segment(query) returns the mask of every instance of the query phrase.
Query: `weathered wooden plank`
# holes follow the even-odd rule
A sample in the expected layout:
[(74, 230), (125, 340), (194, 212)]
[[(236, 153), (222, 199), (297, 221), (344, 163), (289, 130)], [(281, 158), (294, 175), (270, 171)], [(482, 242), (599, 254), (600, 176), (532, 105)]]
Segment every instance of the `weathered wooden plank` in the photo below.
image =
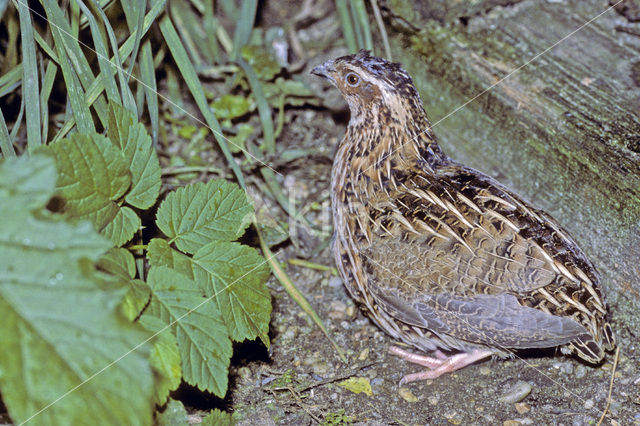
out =
[[(629, 24), (624, 16), (611, 9), (587, 26), (581, 27), (609, 7), (608, 1), (548, 0), (452, 2), (441, 1), (417, 2), (391, 0), (386, 3), (387, 19), (394, 28), (402, 30), (392, 40), (397, 57), (414, 77), (443, 149), (456, 160), (492, 175), (553, 216), (570, 231), (602, 273), (605, 290), (618, 318), (640, 327), (640, 197), (640, 38), (618, 29)], [(461, 109), (457, 108), (500, 80), (497, 85)], [(525, 66), (527, 62), (576, 30), (572, 35)]]

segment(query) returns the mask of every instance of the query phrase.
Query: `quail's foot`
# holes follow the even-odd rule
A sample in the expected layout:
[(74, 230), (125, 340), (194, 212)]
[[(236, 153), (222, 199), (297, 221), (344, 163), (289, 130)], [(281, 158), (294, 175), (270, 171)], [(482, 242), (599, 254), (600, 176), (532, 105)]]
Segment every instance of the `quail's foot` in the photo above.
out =
[(398, 384), (402, 385), (411, 382), (430, 379), (434, 379), (446, 373), (455, 371), (484, 358), (491, 356), (493, 352), (489, 350), (475, 349), (469, 352), (459, 353), (449, 356), (446, 355), (439, 350), (434, 353), (435, 357), (431, 357), (420, 355), (406, 351), (395, 346), (391, 346), (389, 350), (391, 354), (398, 356), (409, 362), (427, 367), (429, 369), (421, 372), (405, 375)]

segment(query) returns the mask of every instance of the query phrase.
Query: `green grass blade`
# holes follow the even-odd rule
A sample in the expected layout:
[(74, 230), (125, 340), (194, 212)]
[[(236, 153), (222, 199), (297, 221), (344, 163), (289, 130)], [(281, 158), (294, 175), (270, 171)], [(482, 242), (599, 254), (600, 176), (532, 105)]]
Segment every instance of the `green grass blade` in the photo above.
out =
[[(142, 35), (144, 36), (156, 19), (164, 10), (166, 0), (159, 0), (161, 1), (154, 2), (152, 7), (145, 17)], [(102, 80), (103, 76), (100, 74), (94, 81), (87, 91), (87, 101), (89, 105), (93, 105), (100, 96), (104, 88)], [(120, 56), (125, 60), (129, 56), (133, 49), (137, 32), (130, 35), (127, 39), (121, 46), (119, 50)], [(53, 139), (54, 141), (63, 138), (72, 129), (75, 124), (75, 119), (67, 121)], [(115, 69), (111, 68), (110, 74), (115, 74)]]
[[(49, 28), (53, 36), (56, 49), (65, 81), (67, 85), (69, 99), (71, 103), (78, 128), (82, 133), (93, 131), (95, 127), (89, 109), (89, 104), (86, 100), (83, 87), (88, 88), (95, 79), (87, 59), (80, 48), (77, 38), (74, 38), (72, 27), (65, 17), (57, 2), (50, 0), (43, 0), (42, 5), (51, 24)], [(105, 127), (107, 114), (106, 102), (103, 98), (99, 98), (94, 105), (97, 115)], [(74, 80), (78, 80), (78, 85)]]
[(4, 158), (11, 158), (16, 156), (16, 154), (12, 144), (12, 141), (9, 134), (4, 117), (0, 109), (0, 151)]
[(15, 66), (1, 77), (0, 78), (0, 98), (8, 94), (13, 93), (14, 90), (22, 84), (23, 65), (19, 64)]
[(239, 59), (241, 48), (246, 45), (249, 41), (254, 25), (257, 7), (257, 0), (243, 0), (240, 12), (240, 15), (235, 27), (233, 39), (233, 51), (231, 57), (232, 60)]
[(199, 18), (188, 8), (179, 6), (180, 3), (171, 3), (172, 7), (170, 8), (171, 12), (171, 19), (177, 30), (184, 46), (191, 59), (191, 62), (196, 69), (200, 69), (205, 62), (200, 53), (201, 47), (204, 43), (200, 41), (195, 33), (198, 29), (192, 22), (199, 22)]
[(43, 51), (53, 60), (57, 63), (59, 62), (58, 59), (57, 55), (53, 49), (42, 37), (37, 31), (34, 31), (34, 36), (35, 40)]
[(364, 47), (368, 50), (373, 51), (374, 46), (373, 45), (372, 35), (368, 16), (364, 2), (364, 0), (352, 0), (352, 6), (355, 12), (354, 14), (354, 18), (358, 23), (363, 37)]
[(205, 7), (203, 19), (203, 26), (207, 40), (210, 40), (204, 47), (216, 63), (220, 63), (222, 59), (216, 37), (217, 31), (219, 24), (218, 20), (214, 15), (214, 2), (212, 1), (205, 2)]
[[(143, 28), (144, 24), (146, 1), (144, 0), (133, 0), (129, 1), (122, 1), (121, 4), (127, 18), (127, 23), (132, 34), (135, 30)], [(140, 47), (142, 36), (142, 31), (137, 31), (134, 46), (128, 68), (127, 73), (128, 77), (132, 75), (138, 53)]]
[(154, 65), (150, 41), (146, 40), (142, 46), (139, 67), (140, 65), (140, 77), (145, 95), (151, 126), (151, 136), (153, 141), (154, 147), (157, 147), (158, 134), (159, 130), (159, 111), (156, 78)]
[(10, 134), (9, 139), (12, 142), (16, 140), (18, 134), (21, 127), (25, 106), (24, 98), (21, 98), (21, 101), (19, 113), (15, 121)]
[[(111, 46), (112, 51), (114, 52), (113, 59), (115, 66), (113, 63), (109, 63), (110, 67), (114, 67), (117, 75), (120, 86), (120, 90), (122, 101), (122, 105), (137, 116), (137, 109), (133, 95), (128, 84), (130, 74), (124, 69), (122, 61), (119, 54), (119, 50), (116, 37), (112, 27), (106, 15), (102, 9), (97, 8), (98, 14), (100, 15), (107, 33)], [(132, 56), (130, 61), (135, 62), (135, 57)], [(108, 70), (100, 70), (104, 73), (108, 74)], [(105, 54), (104, 59), (109, 58)]]
[(42, 136), (43, 144), (47, 142), (49, 123), (49, 110), (47, 106), (57, 72), (58, 68), (53, 60), (48, 61), (42, 83), (42, 89), (40, 93), (40, 102), (43, 107), (42, 110)]
[(275, 139), (273, 123), (271, 113), (271, 109), (265, 96), (262, 85), (255, 72), (249, 64), (241, 58), (237, 58), (236, 62), (243, 70), (247, 78), (252, 91), (256, 99), (257, 107), (263, 130), (263, 145), (265, 152), (270, 154), (275, 153)]
[(373, 9), (376, 22), (379, 29), (385, 51), (386, 59), (393, 61), (392, 56), (391, 49), (386, 30), (378, 4), (377, 0), (370, 0)]
[(18, 9), (20, 22), (23, 68), (23, 88), (22, 93), (24, 98), (26, 110), (27, 142), (28, 151), (32, 152), (36, 148), (42, 144), (40, 119), (41, 117), (39, 90), (38, 65), (37, 67), (35, 44), (33, 33), (33, 28), (30, 11), (25, 3), (18, 2)]
[(245, 189), (245, 184), (243, 176), (239, 166), (235, 161), (228, 147), (227, 142), (223, 135), (219, 124), (208, 104), (201, 84), (196, 73), (169, 17), (165, 15), (160, 21), (160, 29), (167, 44), (181, 73), (184, 80), (187, 85), (207, 124), (211, 129), (218, 144), (229, 165), (236, 176), (240, 185)]
[(349, 1), (351, 17), (356, 38), (358, 48), (364, 48), (364, 39), (362, 30), (358, 16), (358, 12), (356, 6), (356, 0)]
[(340, 358), (345, 363), (347, 363), (347, 359), (342, 349), (333, 339), (324, 325), (321, 319), (303, 295), (297, 288), (282, 268), (272, 252), (264, 240), (259, 228), (255, 226), (259, 239), (261, 248), (266, 259), (274, 274), (279, 281), (290, 296), (316, 324), (322, 331), (334, 347)]
[(336, 7), (342, 27), (344, 39), (345, 39), (348, 48), (351, 53), (355, 53), (358, 49), (357, 46), (356, 39), (351, 19), (348, 5), (347, 0), (336, 0)]
[(103, 81), (107, 98), (111, 102), (122, 103), (115, 80), (112, 75), (107, 71), (113, 66), (109, 61), (109, 55), (107, 50), (98, 24), (94, 16), (84, 3), (80, 0), (76, 0), (85, 17), (87, 18), (93, 40), (94, 47), (97, 55), (99, 67), (103, 76), (104, 76)]

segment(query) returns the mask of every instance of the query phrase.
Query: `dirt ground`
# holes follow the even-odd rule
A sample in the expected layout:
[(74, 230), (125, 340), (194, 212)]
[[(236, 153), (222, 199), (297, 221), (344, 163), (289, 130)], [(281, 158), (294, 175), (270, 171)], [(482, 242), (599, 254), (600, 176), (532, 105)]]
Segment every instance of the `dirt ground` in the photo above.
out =
[[(349, 113), (335, 91), (308, 77), (309, 82), (323, 98), (323, 107), (298, 108), (287, 111), (287, 126), (278, 141), (281, 149), (297, 147), (317, 153), (312, 157), (290, 163), (278, 171), (285, 175), (283, 182), (314, 231), (299, 221), (290, 227), (294, 236), (279, 247), (278, 259), (287, 265), (287, 272), (315, 308), (336, 341), (347, 353), (348, 363), (344, 364), (329, 341), (273, 278), (269, 284), (273, 296), (272, 345), (268, 351), (254, 342), (236, 347), (230, 392), (224, 403), (241, 425), (374, 424), (501, 424), (506, 425), (531, 424), (574, 425), (597, 424), (603, 412), (607, 413), (601, 424), (640, 425), (640, 349), (624, 324), (614, 324), (620, 348), (619, 356), (610, 353), (603, 365), (595, 367), (583, 363), (576, 358), (563, 356), (554, 350), (520, 353), (514, 359), (481, 362), (441, 378), (398, 387), (401, 376), (420, 369), (388, 354), (388, 348), (395, 342), (375, 326), (356, 308), (338, 278), (330, 272), (290, 264), (289, 259), (303, 259), (326, 266), (335, 266), (328, 246), (329, 178), (333, 152), (346, 127)], [(345, 53), (337, 47), (339, 30), (331, 31), (337, 21), (333, 11), (299, 30), (300, 37), (317, 41), (316, 58), (309, 59), (305, 72), (323, 59)], [(338, 384), (348, 377), (364, 378), (371, 385), (371, 394), (355, 393)], [(276, 206), (267, 203), (262, 211), (286, 221)], [(262, 19), (285, 16), (286, 12), (266, 9)]]

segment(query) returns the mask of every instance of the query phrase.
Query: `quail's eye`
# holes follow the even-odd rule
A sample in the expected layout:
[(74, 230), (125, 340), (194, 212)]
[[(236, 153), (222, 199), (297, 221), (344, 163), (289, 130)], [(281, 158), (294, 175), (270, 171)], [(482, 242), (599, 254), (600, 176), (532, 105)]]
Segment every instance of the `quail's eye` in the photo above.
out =
[(352, 87), (356, 87), (359, 85), (360, 81), (360, 77), (356, 74), (352, 72), (349, 72), (345, 77), (345, 79), (348, 85)]

